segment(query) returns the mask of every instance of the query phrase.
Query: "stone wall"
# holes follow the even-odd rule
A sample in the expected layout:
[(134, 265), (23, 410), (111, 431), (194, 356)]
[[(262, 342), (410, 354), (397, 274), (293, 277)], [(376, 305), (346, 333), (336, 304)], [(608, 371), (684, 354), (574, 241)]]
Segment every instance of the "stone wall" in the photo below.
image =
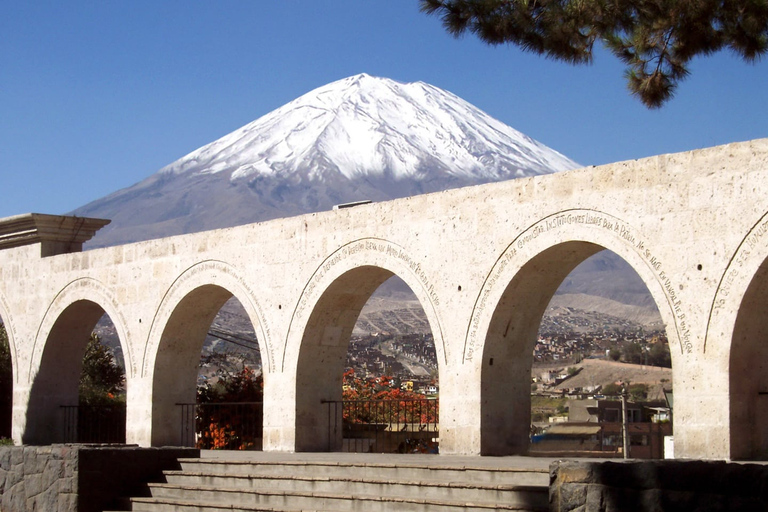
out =
[[(434, 340), (441, 384), (440, 447), (443, 454), (506, 455), (526, 453), (529, 447), (531, 354), (543, 311), (569, 271), (601, 248), (612, 250), (636, 271), (658, 306), (670, 347), (675, 395), (675, 452), (678, 457), (719, 460), (763, 457), (768, 451), (768, 438), (759, 426), (768, 423), (768, 403), (761, 393), (768, 388), (768, 344), (760, 343), (768, 329), (768, 263), (768, 139), (483, 185), (229, 228), (55, 256), (55, 241), (71, 239), (49, 227), (70, 225), (69, 236), (78, 236), (82, 219), (30, 215), (0, 219), (3, 236), (33, 242), (0, 250), (0, 316), (7, 330), (13, 370), (13, 438), (17, 444), (42, 445), (64, 442), (61, 405), (77, 403), (81, 355), (94, 326), (105, 313), (112, 321), (125, 358), (127, 397), (126, 441), (143, 446), (181, 446), (178, 403), (194, 402), (201, 345), (217, 311), (232, 295), (243, 305), (258, 340), (264, 376), (264, 449), (268, 451), (307, 451), (327, 448), (327, 413), (318, 402), (340, 398), (347, 342), (364, 303), (384, 279), (396, 274), (411, 288), (426, 314)], [(29, 239), (32, 220), (38, 235)]]
[(768, 466), (755, 464), (743, 464), (718, 461), (698, 461), (666, 460), (664, 461), (616, 462), (554, 461), (550, 467), (550, 512), (584, 512), (747, 511), (768, 510)]
[(121, 497), (146, 495), (146, 482), (159, 480), (163, 469), (178, 469), (178, 457), (199, 457), (199, 450), (188, 448), (151, 448), (75, 445), (51, 445), (44, 446), (0, 447), (0, 511), (5, 512), (98, 512), (118, 505)]

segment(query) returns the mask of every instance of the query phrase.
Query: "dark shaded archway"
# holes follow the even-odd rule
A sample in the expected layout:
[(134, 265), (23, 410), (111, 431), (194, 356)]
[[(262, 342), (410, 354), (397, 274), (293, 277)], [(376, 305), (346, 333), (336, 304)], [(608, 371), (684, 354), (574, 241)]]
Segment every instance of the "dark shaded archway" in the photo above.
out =
[(12, 434), (13, 394), (13, 372), (10, 342), (2, 318), (0, 318), (0, 438), (10, 438)]
[(65, 441), (65, 417), (61, 406), (78, 406), (78, 389), (85, 350), (90, 336), (99, 320), (105, 312), (101, 305), (89, 300), (77, 300), (65, 308), (54, 322), (45, 342), (39, 369), (32, 382), (27, 412), (26, 427), (22, 439), (23, 444), (47, 444)]
[(768, 315), (765, 310), (768, 303), (768, 260), (764, 260), (758, 268), (751, 280), (741, 301), (733, 331), (729, 364), (730, 404), (729, 418), (731, 455), (732, 459), (768, 460)]

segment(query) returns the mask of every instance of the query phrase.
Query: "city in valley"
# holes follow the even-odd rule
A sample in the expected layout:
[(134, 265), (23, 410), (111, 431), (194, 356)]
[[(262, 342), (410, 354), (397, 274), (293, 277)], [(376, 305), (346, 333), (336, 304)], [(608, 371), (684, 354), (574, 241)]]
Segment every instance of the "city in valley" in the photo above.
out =
[[(595, 311), (587, 311), (568, 306), (549, 307), (542, 321), (537, 340), (532, 349), (531, 394), (551, 398), (586, 397), (613, 393), (619, 383), (628, 383), (635, 388), (635, 397), (650, 400), (664, 400), (664, 390), (672, 391), (672, 376), (669, 349), (664, 331), (658, 323), (642, 323)], [(439, 380), (434, 342), (422, 310), (409, 304), (404, 307), (385, 308), (386, 300), (379, 305), (374, 300), (362, 313), (349, 344), (346, 366), (361, 378), (391, 376), (394, 384), (425, 393), (439, 393)], [(238, 314), (225, 307), (215, 321), (201, 356), (200, 382), (216, 380), (219, 376), (239, 371), (245, 366), (260, 368), (260, 358), (254, 342), (248, 342), (250, 324), (240, 325)], [(557, 401), (555, 406), (543, 409), (546, 416), (554, 416), (562, 402)]]

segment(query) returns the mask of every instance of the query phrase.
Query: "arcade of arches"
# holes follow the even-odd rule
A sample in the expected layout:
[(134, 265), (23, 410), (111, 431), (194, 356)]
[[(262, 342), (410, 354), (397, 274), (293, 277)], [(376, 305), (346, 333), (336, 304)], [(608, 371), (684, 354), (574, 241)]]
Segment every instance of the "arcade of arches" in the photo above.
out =
[(192, 401), (200, 346), (216, 313), (231, 296), (238, 299), (255, 329), (264, 373), (263, 449), (279, 451), (321, 450), (326, 430), (320, 401), (337, 399), (347, 343), (360, 310), (376, 288), (394, 274), (403, 279), (422, 304), (434, 338), (440, 381), (440, 451), (449, 454), (524, 454), (528, 447), (531, 351), (544, 309), (563, 278), (582, 261), (604, 248), (615, 252), (637, 272), (658, 306), (671, 348), (675, 389), (675, 455), (683, 458), (726, 459), (768, 458), (768, 139), (712, 148), (330, 211), (232, 228), (87, 251), (81, 247), (107, 221), (35, 214), (0, 219), (0, 314), (7, 331), (13, 383), (12, 435), (16, 443), (43, 444), (59, 441), (57, 407), (72, 400), (87, 335), (105, 313), (115, 324), (126, 366), (127, 442), (148, 446), (180, 444), (176, 403)]

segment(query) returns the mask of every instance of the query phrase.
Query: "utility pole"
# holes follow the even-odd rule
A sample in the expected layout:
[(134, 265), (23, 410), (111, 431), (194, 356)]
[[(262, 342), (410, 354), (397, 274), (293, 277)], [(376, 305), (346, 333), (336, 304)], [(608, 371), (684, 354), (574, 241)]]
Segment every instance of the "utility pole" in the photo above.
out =
[(623, 449), (623, 455), (624, 459), (630, 459), (630, 444), (628, 424), (627, 399), (628, 395), (627, 385), (625, 382), (622, 386), (621, 402), (622, 404), (622, 427)]

